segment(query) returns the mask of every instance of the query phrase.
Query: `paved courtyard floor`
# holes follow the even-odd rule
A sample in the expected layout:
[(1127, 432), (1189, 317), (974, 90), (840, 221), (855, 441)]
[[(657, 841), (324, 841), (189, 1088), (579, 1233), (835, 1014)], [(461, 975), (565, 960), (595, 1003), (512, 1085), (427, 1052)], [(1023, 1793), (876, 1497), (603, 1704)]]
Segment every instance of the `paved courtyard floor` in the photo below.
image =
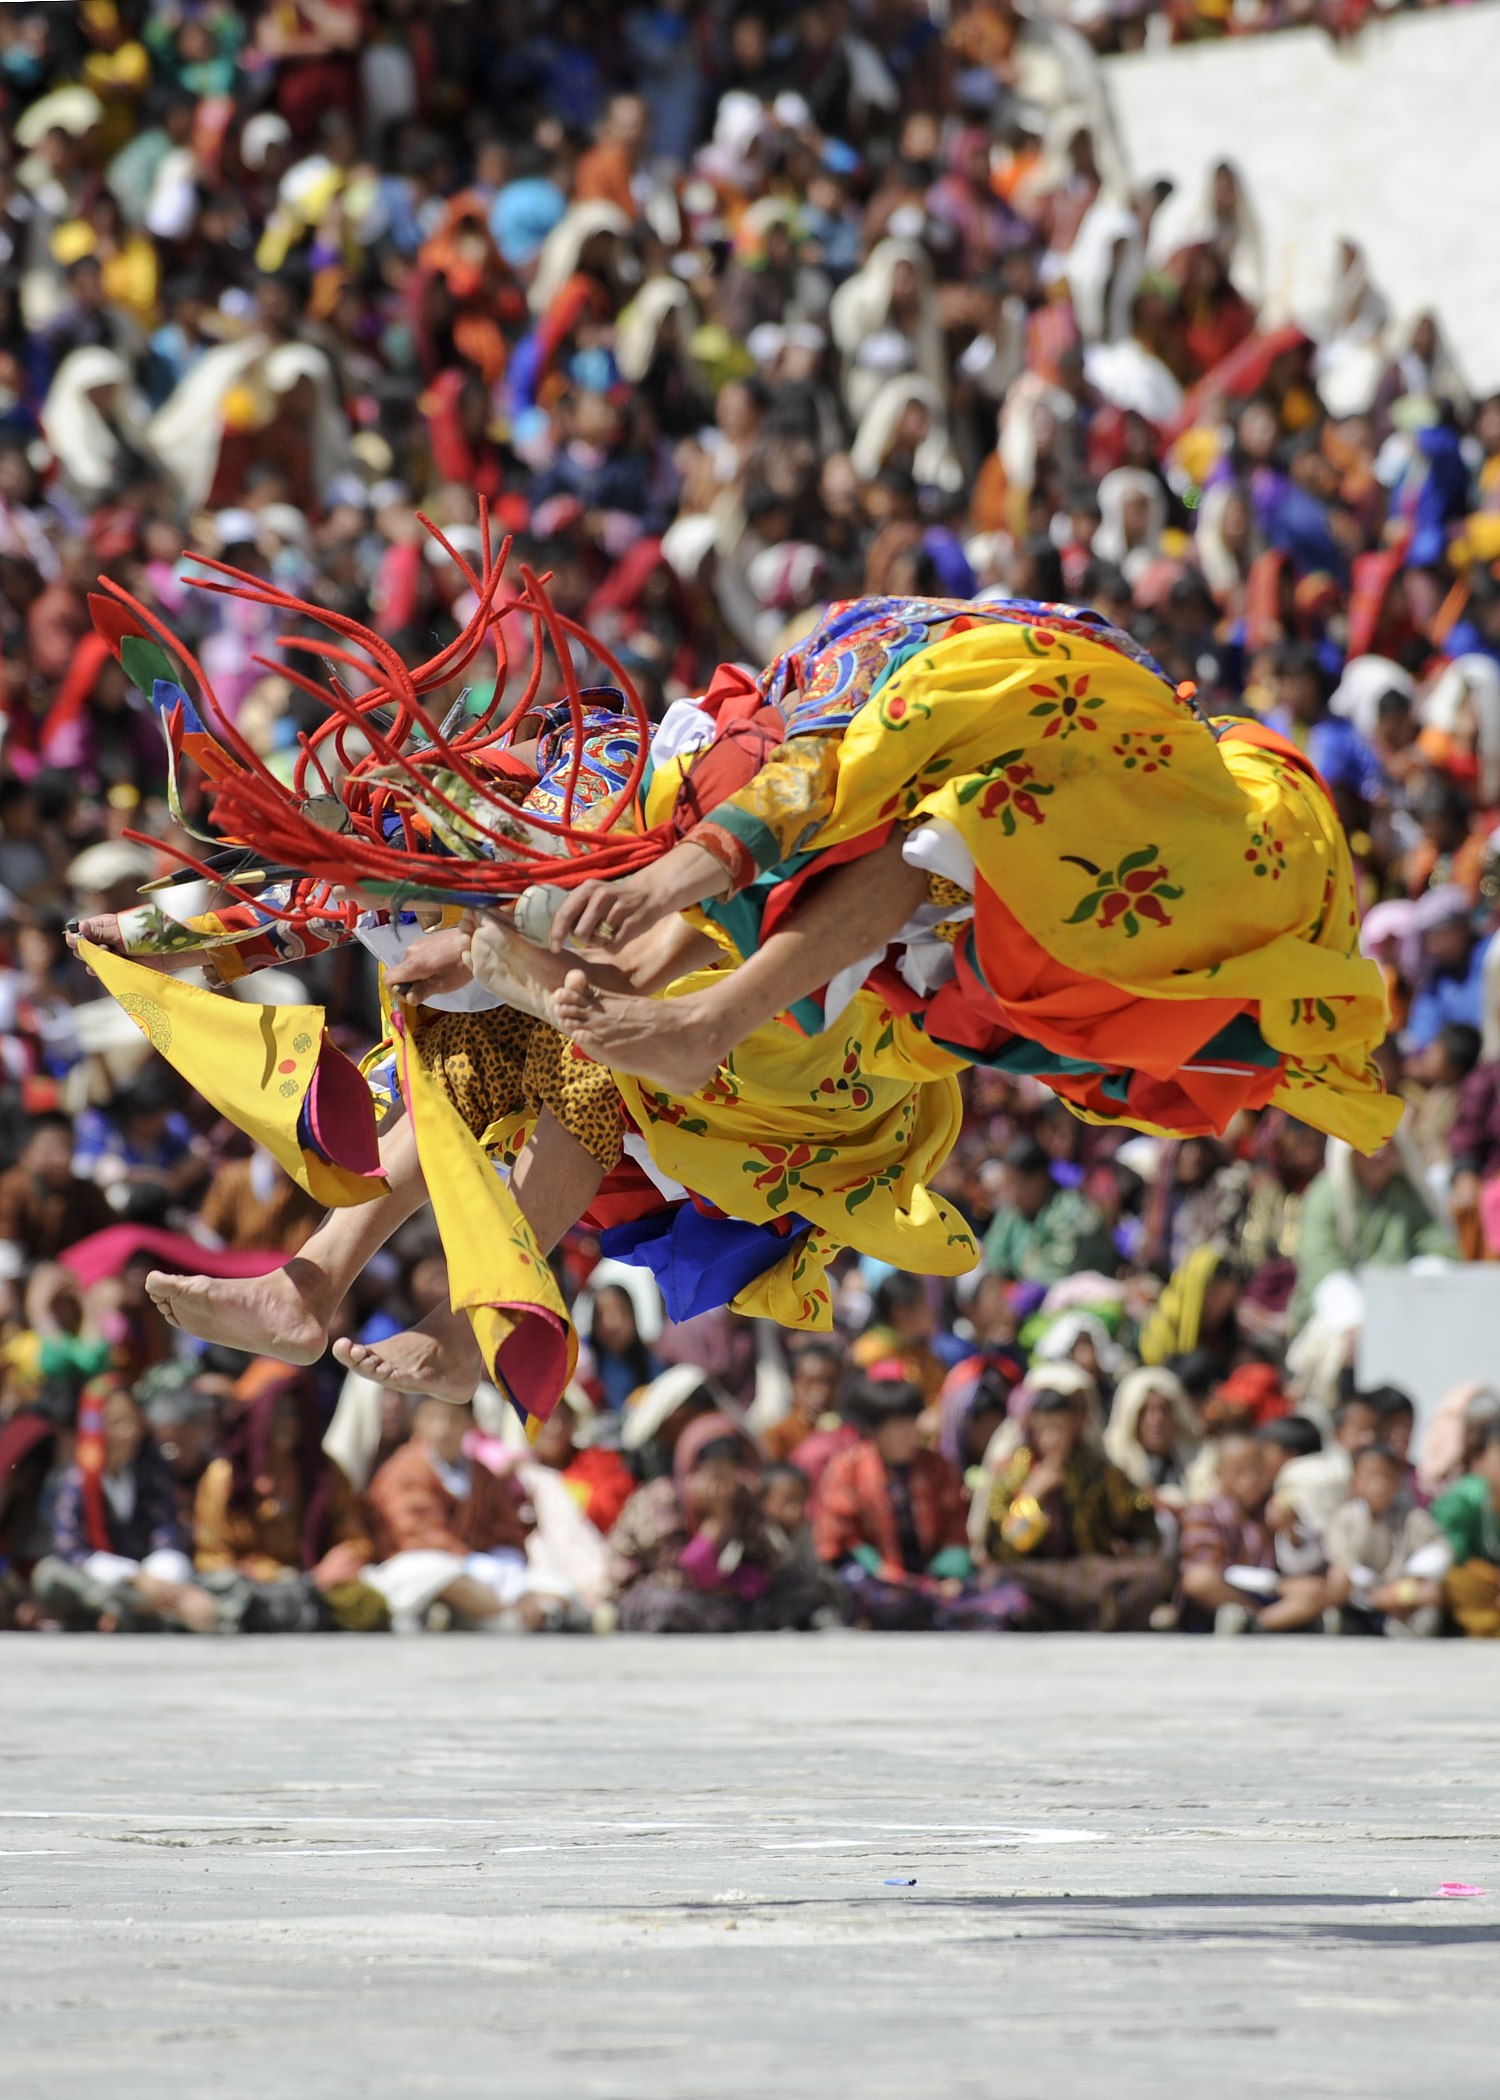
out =
[[(451, 1636), (423, 1640), (6, 1638), (0, 1645), (0, 2090), (8, 2100), (342, 2100), (365, 2095), (627, 2100), (1056, 2100), (1497, 2094), (1500, 2082), (1500, 1650), (1465, 1643), (861, 1636), (538, 1640)], [(1439, 1900), (1446, 1881), (1479, 1884), (1493, 1895)]]

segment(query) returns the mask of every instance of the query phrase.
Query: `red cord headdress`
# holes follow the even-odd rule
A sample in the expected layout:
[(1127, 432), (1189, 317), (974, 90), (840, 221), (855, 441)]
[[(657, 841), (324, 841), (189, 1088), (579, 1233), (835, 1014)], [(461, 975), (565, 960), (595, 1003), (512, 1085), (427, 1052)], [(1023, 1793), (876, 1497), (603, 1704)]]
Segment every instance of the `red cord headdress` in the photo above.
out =
[[(639, 835), (610, 831), (632, 805), (648, 759), (651, 726), (639, 697), (613, 653), (550, 602), (544, 580), (523, 565), (521, 592), (500, 602), (510, 538), (492, 551), (488, 507), (481, 498), (482, 572), (478, 575), (436, 526), (420, 520), (463, 575), (478, 602), (463, 632), (435, 657), (410, 670), (390, 643), (346, 616), (303, 602), (275, 585), (207, 557), (193, 558), (214, 575), (190, 576), (194, 587), (316, 622), (330, 637), (287, 636), (277, 646), (318, 659), (328, 669), (326, 684), (287, 664), (253, 659), (332, 710), (328, 719), (302, 737), (291, 789), (278, 780), (227, 718), (199, 662), (143, 604), (109, 579), (90, 601), (96, 627), (131, 678), (156, 706), (175, 768), (191, 758), (206, 777), (206, 800), (219, 838), (306, 874), (282, 910), (260, 904), (291, 923), (339, 916), (330, 887), (358, 885), (377, 894), (491, 905), (541, 881), (570, 887), (589, 877), (621, 877), (653, 861), (673, 842), (670, 825)], [(560, 819), (528, 815), (523, 830), (495, 783), (516, 770), (504, 747), (537, 698), (549, 645), (559, 665), (573, 729), (573, 752)], [(584, 755), (585, 711), (569, 642), (581, 641), (618, 684), (639, 732), (637, 753), (623, 789), (585, 831), (574, 823), (574, 794)], [(498, 673), (491, 703), (473, 720), (437, 722), (423, 701), (467, 669), (489, 636), (494, 638)], [(522, 695), (498, 722), (511, 672), (501, 622), (514, 613), (530, 618), (534, 660)], [(146, 840), (241, 898), (248, 894), (197, 858), (158, 840)], [(555, 855), (534, 842), (538, 832), (556, 837)], [(340, 674), (369, 682), (356, 692)], [(198, 689), (195, 707), (180, 672)]]

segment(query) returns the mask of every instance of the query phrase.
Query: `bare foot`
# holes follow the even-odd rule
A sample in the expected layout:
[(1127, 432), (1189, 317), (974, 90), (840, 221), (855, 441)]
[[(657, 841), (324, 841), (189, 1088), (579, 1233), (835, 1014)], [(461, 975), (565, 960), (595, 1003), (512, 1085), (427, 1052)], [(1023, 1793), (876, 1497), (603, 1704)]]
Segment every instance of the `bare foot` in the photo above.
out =
[(482, 915), (470, 937), (466, 960), (473, 978), (506, 1004), (555, 1024), (551, 1001), (566, 975), (568, 966), (561, 958), (522, 939), (511, 927), (493, 915)]
[(373, 1346), (344, 1339), (335, 1341), (332, 1352), (337, 1360), (358, 1374), (394, 1390), (458, 1402), (469, 1402), (486, 1370), (467, 1315), (444, 1308), (429, 1315), (415, 1327), (392, 1336)]
[(295, 1257), (282, 1268), (259, 1277), (235, 1279), (178, 1276), (153, 1271), (146, 1277), (146, 1290), (156, 1308), (170, 1324), (199, 1338), (299, 1365), (314, 1363), (327, 1347), (327, 1323), (319, 1303), (326, 1290), (326, 1277), (312, 1264)]
[(701, 1010), (700, 1001), (692, 995), (670, 1001), (620, 995), (593, 987), (582, 971), (571, 970), (554, 1000), (557, 1026), (593, 1059), (613, 1069), (649, 1079), (677, 1094), (692, 1093), (707, 1085), (734, 1045), (722, 1039), (720, 1026)]

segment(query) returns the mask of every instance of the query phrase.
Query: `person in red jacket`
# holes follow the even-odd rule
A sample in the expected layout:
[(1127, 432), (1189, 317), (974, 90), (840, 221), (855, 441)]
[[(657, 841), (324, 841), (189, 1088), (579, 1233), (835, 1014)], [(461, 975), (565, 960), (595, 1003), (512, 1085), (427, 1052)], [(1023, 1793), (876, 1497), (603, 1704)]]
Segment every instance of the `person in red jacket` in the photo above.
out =
[(1008, 1585), (984, 1593), (978, 1589), (967, 1537), (964, 1486), (947, 1458), (922, 1446), (918, 1424), (925, 1405), (920, 1389), (907, 1382), (870, 1379), (858, 1397), (856, 1413), (866, 1433), (831, 1458), (818, 1489), (813, 1536), (819, 1559), (841, 1574), (850, 1587), (849, 1606), (854, 1622), (884, 1630), (1004, 1626), (1018, 1604)]
[(566, 1389), (555, 1411), (538, 1429), (530, 1454), (535, 1462), (559, 1472), (584, 1513), (599, 1532), (609, 1534), (637, 1485), (636, 1479), (619, 1451), (579, 1440), (586, 1425), (596, 1419), (596, 1413), (583, 1390), (576, 1382)]

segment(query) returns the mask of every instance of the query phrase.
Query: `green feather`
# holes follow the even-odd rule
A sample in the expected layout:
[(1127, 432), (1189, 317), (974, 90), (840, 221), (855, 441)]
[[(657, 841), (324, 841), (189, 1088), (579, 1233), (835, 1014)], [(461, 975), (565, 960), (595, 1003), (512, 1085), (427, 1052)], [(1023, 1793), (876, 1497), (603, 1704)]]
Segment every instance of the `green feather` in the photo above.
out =
[(180, 686), (182, 682), (182, 670), (155, 641), (133, 635), (126, 635), (120, 644), (120, 660), (130, 682), (139, 690), (148, 695), (152, 692), (155, 681), (161, 679)]

